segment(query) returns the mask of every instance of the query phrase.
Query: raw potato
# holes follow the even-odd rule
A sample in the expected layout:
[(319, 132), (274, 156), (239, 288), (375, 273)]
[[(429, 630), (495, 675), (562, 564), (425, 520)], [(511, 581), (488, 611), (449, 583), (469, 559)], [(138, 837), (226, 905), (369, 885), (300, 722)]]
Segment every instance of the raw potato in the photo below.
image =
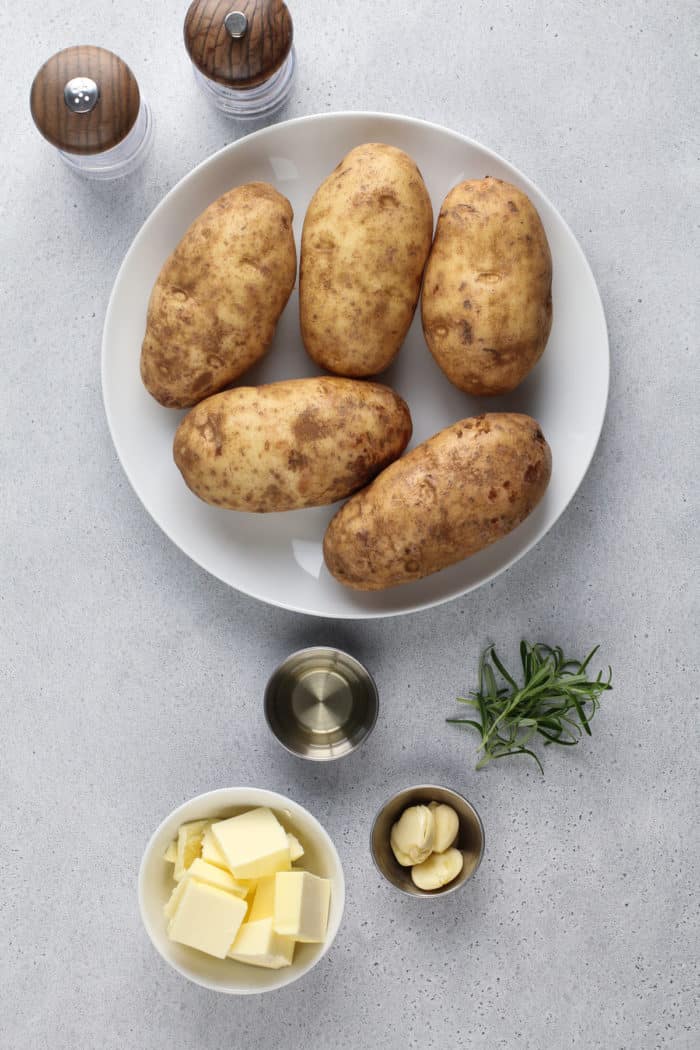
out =
[(274, 337), (275, 327), (294, 286), (296, 275), (296, 255), (292, 227), (293, 212), (288, 200), (267, 183), (251, 183), (237, 187), (218, 199), (194, 222), (163, 267), (152, 292), (148, 310), (147, 327), (141, 354), (141, 373), (144, 384), (156, 400), (168, 407), (189, 407), (227, 386), (263, 357)]
[(488, 178), (460, 183), (447, 196), (440, 212), (432, 251), (426, 268), (422, 300), (422, 322), (427, 343), (438, 364), (455, 386), (472, 395), (497, 395), (514, 390), (533, 368), (545, 349), (552, 322), (552, 264), (550, 250), (540, 218), (528, 197), (514, 186), (497, 179)]
[(260, 387), (242, 387), (221, 393), (196, 406), (182, 421), (174, 438), (174, 459), (191, 491), (207, 502), (234, 510), (262, 512), (279, 511), (330, 504), (355, 492), (401, 454), (412, 435), (411, 417), (406, 403), (389, 388), (375, 383), (327, 377), (283, 381)]
[(323, 368), (340, 375), (359, 377), (375, 375), (388, 367), (400, 349), (415, 313), (425, 264), (431, 245), (433, 225), (432, 205), (420, 172), (408, 154), (389, 145), (373, 143), (354, 148), (318, 189), (309, 205), (303, 228), (300, 268), (300, 314), (302, 337), (310, 357)]
[(385, 470), (369, 487), (349, 500), (332, 519), (324, 538), (324, 556), (331, 574), (344, 585), (363, 591), (379, 590), (419, 579), (458, 562), (503, 537), (527, 517), (545, 493), (551, 474), (551, 452), (537, 422), (524, 414), (494, 413), (464, 420), (438, 433)]

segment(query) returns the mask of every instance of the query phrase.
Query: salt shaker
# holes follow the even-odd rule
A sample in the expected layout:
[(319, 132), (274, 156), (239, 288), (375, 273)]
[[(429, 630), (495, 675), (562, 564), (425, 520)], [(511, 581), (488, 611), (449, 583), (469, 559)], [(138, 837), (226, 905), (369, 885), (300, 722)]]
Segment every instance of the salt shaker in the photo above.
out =
[(272, 114), (284, 104), (291, 90), (295, 66), (292, 19), (286, 4), (280, 0), (231, 0), (230, 7), (215, 0), (194, 0), (188, 10), (184, 25), (185, 45), (192, 61), (196, 81), (207, 98), (218, 108), (230, 116), (239, 119), (264, 117)]
[(32, 84), (30, 99), (32, 117), (40, 133), (57, 149), (62, 160), (75, 172), (87, 178), (105, 180), (121, 177), (134, 171), (144, 159), (152, 142), (153, 122), (149, 108), (141, 97), (136, 79), (124, 61), (108, 50), (93, 46), (74, 46), (56, 53), (42, 66)]

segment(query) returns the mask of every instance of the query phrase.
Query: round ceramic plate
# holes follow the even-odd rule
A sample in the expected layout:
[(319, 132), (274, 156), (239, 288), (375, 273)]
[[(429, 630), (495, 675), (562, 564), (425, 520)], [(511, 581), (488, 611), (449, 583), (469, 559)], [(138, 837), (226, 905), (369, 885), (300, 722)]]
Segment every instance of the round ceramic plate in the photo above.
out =
[[(118, 274), (108, 308), (103, 337), (103, 394), (111, 433), (126, 474), (144, 506), (171, 540), (208, 572), (244, 593), (286, 609), (333, 618), (369, 618), (407, 613), (444, 602), (477, 587), (508, 568), (546, 534), (572, 499), (593, 456), (602, 426), (608, 392), (609, 356), (605, 318), (595, 281), (580, 247), (556, 209), (527, 178), (490, 150), (454, 132), (418, 120), (382, 114), (345, 113), (314, 116), (276, 125), (237, 141), (202, 163), (170, 192), (150, 216), (135, 239)], [(541, 424), (553, 454), (553, 477), (544, 499), (529, 518), (507, 537), (459, 564), (426, 579), (379, 593), (363, 594), (346, 589), (329, 575), (322, 557), (322, 534), (338, 506), (267, 515), (232, 512), (204, 504), (188, 490), (172, 460), (172, 438), (183, 413), (163, 408), (150, 397), (140, 381), (139, 360), (150, 291), (162, 265), (194, 219), (217, 197), (236, 185), (255, 180), (268, 181), (291, 200), (294, 211), (298, 246), (305, 212), (314, 191), (351, 148), (370, 141), (386, 142), (409, 152), (423, 172), (437, 216), (444, 195), (459, 181), (491, 175), (515, 183), (530, 196), (541, 215), (552, 251), (554, 320), (548, 346), (538, 366), (514, 394), (495, 399), (473, 399), (451, 386), (430, 355), (423, 338), (418, 313), (396, 363), (381, 377), (408, 401), (414, 421), (413, 445), (459, 419), (490, 410), (512, 410), (532, 414)], [(287, 304), (268, 356), (240, 381), (248, 385), (319, 374), (304, 351), (299, 332), (297, 292)]]

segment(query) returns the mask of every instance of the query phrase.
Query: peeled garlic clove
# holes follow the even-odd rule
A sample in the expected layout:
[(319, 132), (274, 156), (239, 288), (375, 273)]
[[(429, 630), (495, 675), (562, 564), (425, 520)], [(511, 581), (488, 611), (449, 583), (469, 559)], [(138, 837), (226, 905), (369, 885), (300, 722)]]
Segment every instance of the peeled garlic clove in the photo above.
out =
[(457, 848), (449, 848), (443, 853), (433, 853), (423, 862), (412, 867), (411, 875), (412, 880), (417, 887), (422, 890), (433, 890), (441, 888), (454, 880), (462, 871), (464, 860), (463, 855)]
[(454, 843), (459, 831), (459, 817), (453, 808), (445, 804), (434, 802), (429, 804), (435, 821), (435, 831), (432, 851), (440, 853), (444, 852)]
[(415, 863), (406, 853), (405, 855), (391, 838), (390, 841), (391, 848), (397, 861), (401, 866), (410, 867)]
[(435, 822), (433, 814), (428, 806), (419, 805), (410, 807), (404, 811), (398, 822), (393, 825), (390, 838), (391, 847), (399, 864), (406, 866), (418, 864), (427, 859), (432, 851), (435, 831)]

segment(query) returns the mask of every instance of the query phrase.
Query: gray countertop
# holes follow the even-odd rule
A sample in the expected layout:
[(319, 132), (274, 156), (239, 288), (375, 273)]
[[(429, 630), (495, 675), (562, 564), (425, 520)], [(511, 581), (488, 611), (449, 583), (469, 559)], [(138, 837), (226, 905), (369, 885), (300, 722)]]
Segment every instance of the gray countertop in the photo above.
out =
[[(482, 590), (429, 612), (386, 621), (333, 623), (287, 614), (241, 596), (198, 569), (166, 539), (136, 499), (118, 463), (105, 422), (100, 389), (100, 336), (109, 293), (122, 257), (145, 217), (177, 179), (234, 137), (234, 128), (197, 94), (181, 42), (182, 4), (159, 7), (127, 0), (72, 6), (49, 0), (42, 8), (0, 12), (5, 82), (13, 91), (3, 107), (2, 503), (0, 674), (2, 678), (2, 930), (0, 1044), (10, 1050), (82, 1050), (256, 1047), (352, 1048), (463, 1047), (516, 1050), (690, 1048), (698, 1021), (698, 674), (696, 546), (690, 529), (697, 515), (697, 199), (698, 14), (695, 3), (549, 1), (293, 3), (300, 72), (285, 116), (344, 109), (376, 109), (418, 115), (468, 134), (500, 152), (538, 183), (575, 230), (599, 283), (609, 323), (613, 369), (609, 411), (597, 455), (577, 496), (560, 521), (527, 557)], [(270, 787), (306, 804), (331, 832), (346, 868), (347, 902), (342, 932), (321, 965), (300, 983), (264, 999), (238, 1000), (209, 993), (183, 980), (157, 957), (140, 923), (134, 881), (147, 836), (174, 805), (204, 790), (241, 782)], [(513, 656), (520, 637), (556, 641), (579, 655), (597, 641), (616, 678), (589, 743), (546, 755), (546, 777), (518, 759), (475, 774), (473, 738), (443, 724), (454, 697), (473, 685), (479, 649), (493, 638)], [(75, 179), (33, 129), (26, 104), (33, 73), (54, 50), (83, 41), (111, 47), (131, 64), (155, 113), (157, 144), (143, 172), (122, 185), (98, 186)], [(341, 763), (309, 766), (284, 754), (263, 726), (260, 697), (271, 668), (293, 648), (316, 643), (340, 644), (365, 661), (377, 677), (382, 703), (378, 727), (365, 746)], [(378, 879), (368, 851), (368, 826), (381, 800), (399, 787), (429, 779), (467, 793), (483, 817), (488, 841), (484, 864), (466, 891), (427, 905), (404, 900)]]

